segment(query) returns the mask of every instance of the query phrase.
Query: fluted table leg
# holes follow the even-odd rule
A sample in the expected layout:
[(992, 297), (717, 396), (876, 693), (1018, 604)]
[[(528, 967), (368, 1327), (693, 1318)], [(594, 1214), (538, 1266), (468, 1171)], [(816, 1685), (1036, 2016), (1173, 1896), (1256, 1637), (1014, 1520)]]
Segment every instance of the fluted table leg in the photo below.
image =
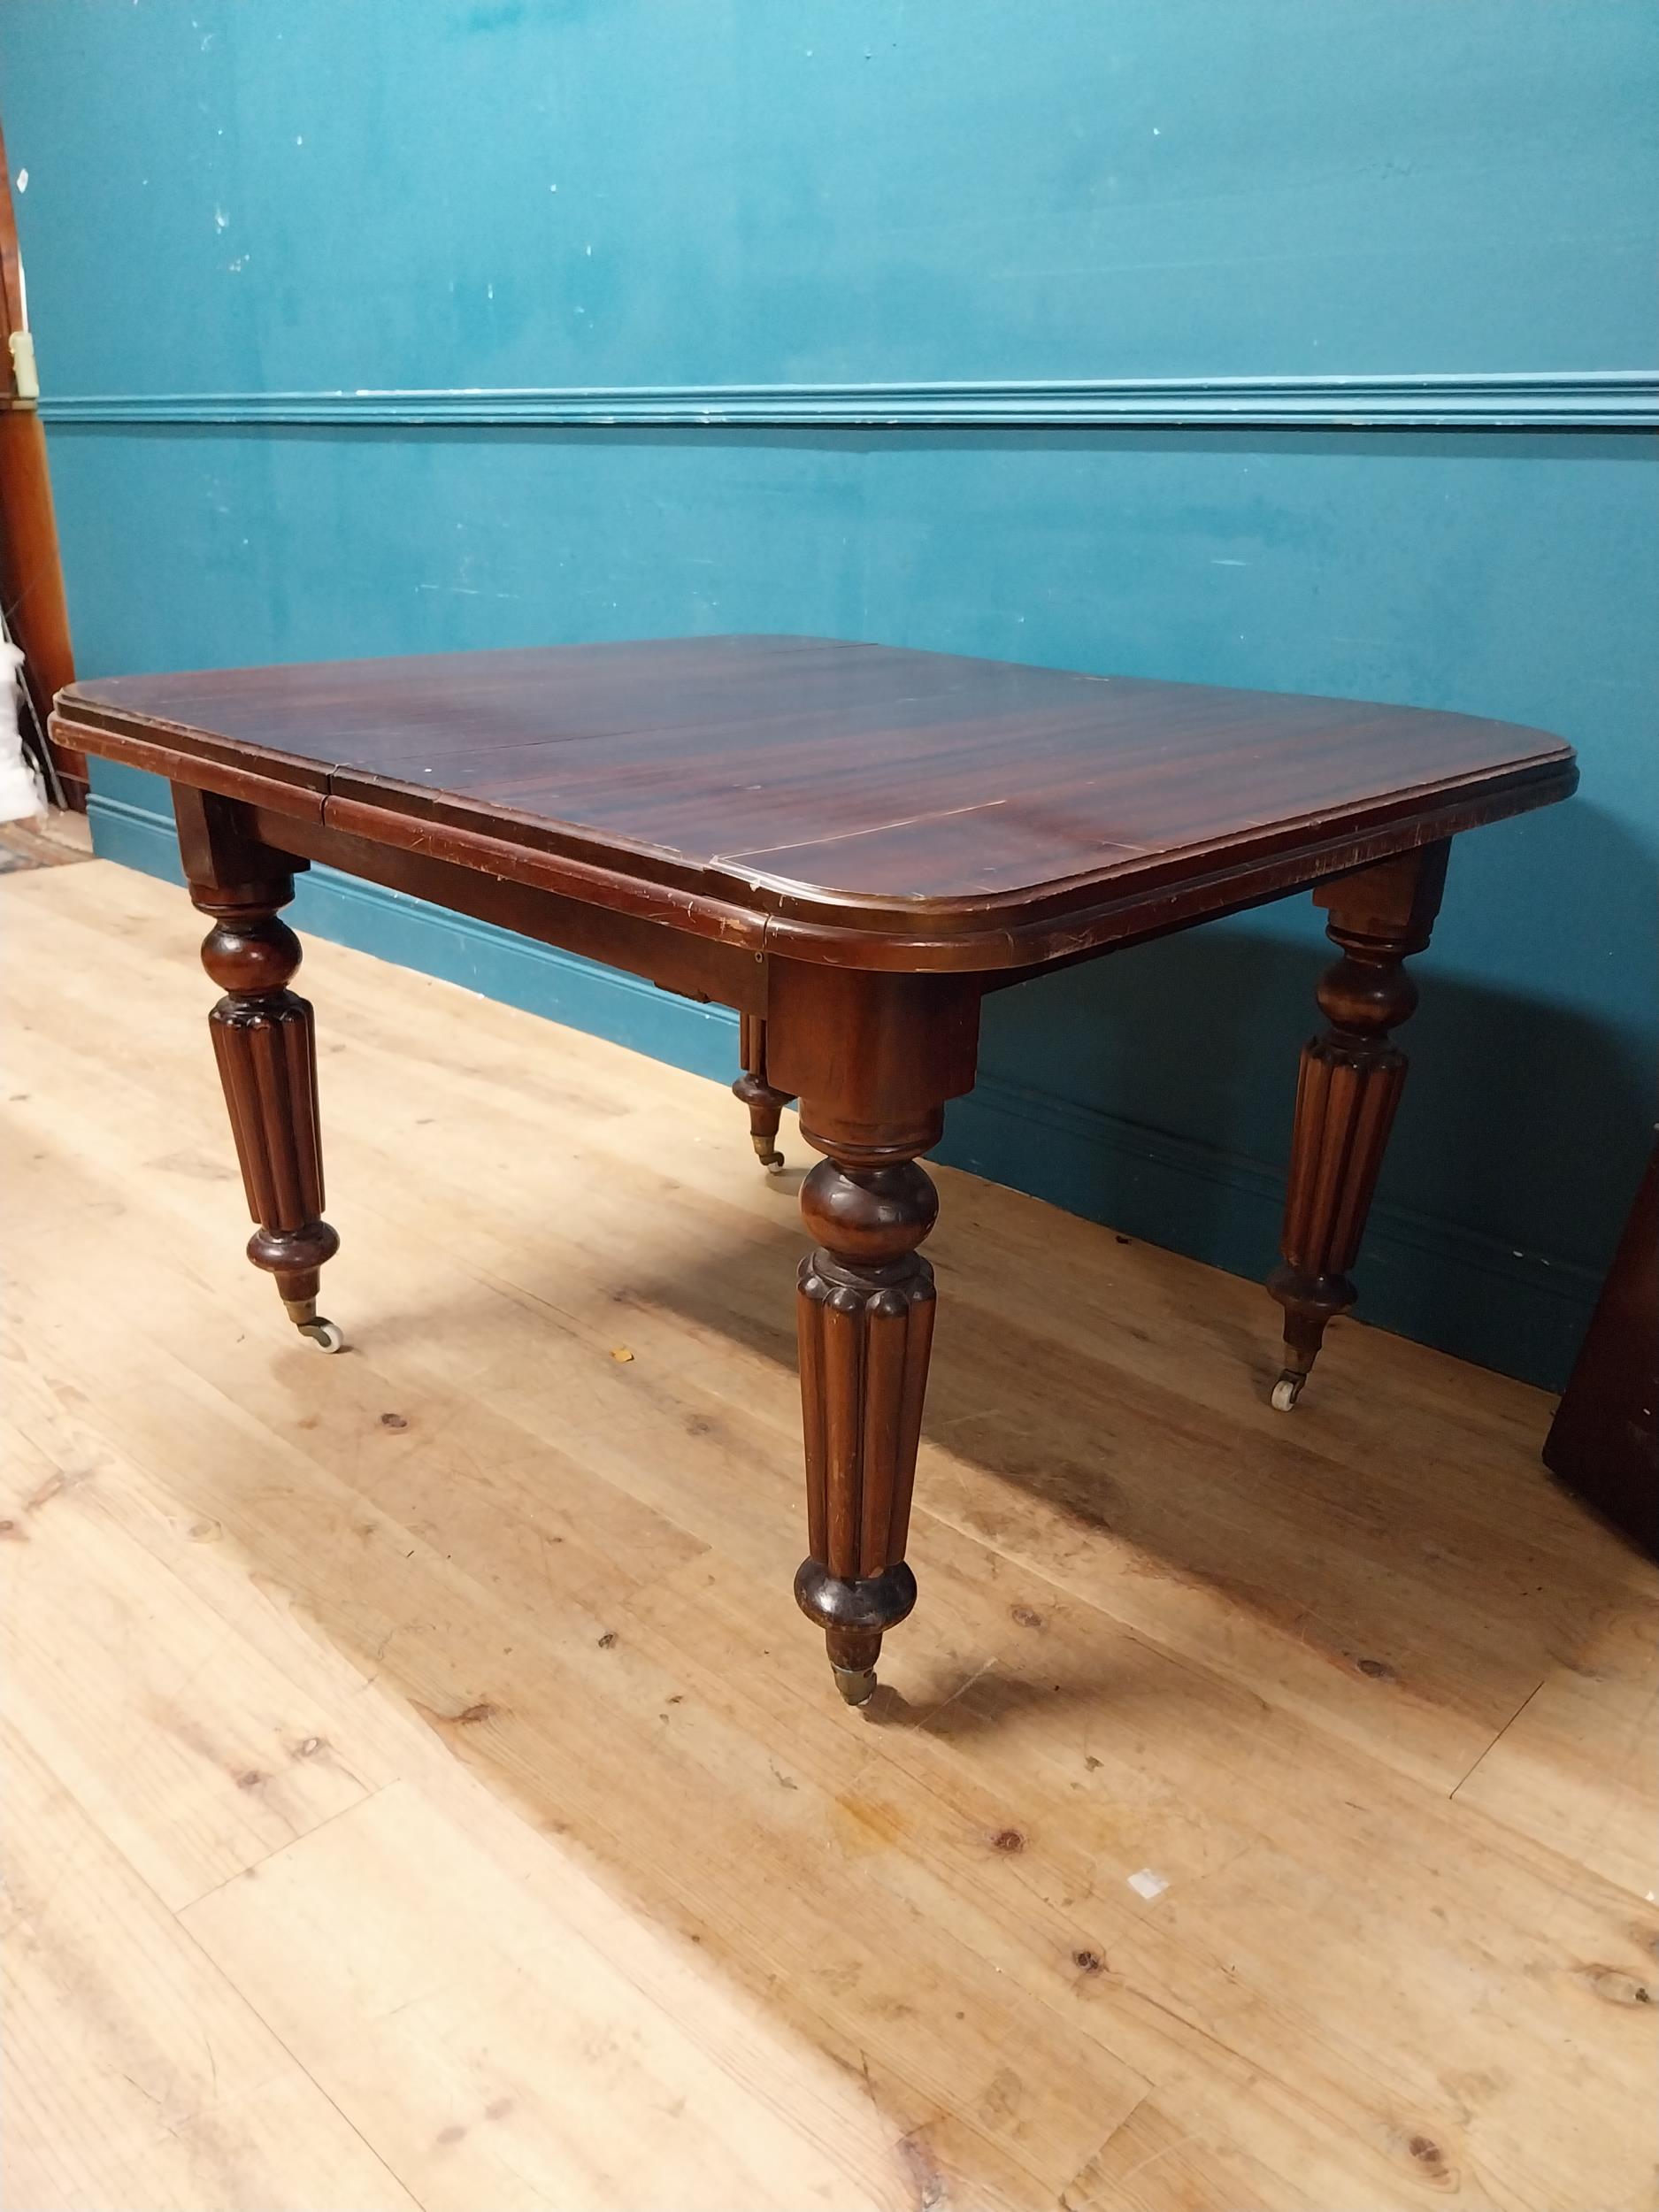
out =
[(801, 1609), (823, 1630), (836, 1686), (849, 1705), (870, 1700), (884, 1634), (910, 1613), (918, 1590), (905, 1555), (935, 1309), (933, 1272), (918, 1249), (935, 1222), (938, 1194), (919, 1160), (941, 1134), (944, 1101), (972, 1087), (977, 1043), (979, 987), (971, 979), (819, 970), (780, 961), (773, 964), (769, 1049), (772, 1080), (792, 1085), (801, 1098), (802, 1136), (825, 1156), (804, 1179), (801, 1208), (813, 1246), (798, 1271), (797, 1313), (807, 1494), (808, 1553), (794, 1584)]
[(910, 1159), (872, 1165), (831, 1157), (819, 1161), (803, 1186), (803, 1213), (816, 1246), (800, 1267), (797, 1310), (808, 1502), (809, 1556), (798, 1571), (795, 1590), (803, 1609), (823, 1627), (837, 1686), (849, 1703), (863, 1703), (872, 1695), (883, 1632), (907, 1617), (916, 1600), (916, 1583), (904, 1556), (935, 1306), (933, 1270), (916, 1250), (934, 1224), (938, 1198), (927, 1173)]
[(321, 1266), (338, 1250), (338, 1234), (326, 1220), (312, 1007), (288, 987), (301, 962), (301, 943), (279, 912), (293, 897), (295, 861), (260, 844), (248, 831), (246, 813), (234, 803), (176, 786), (173, 798), (183, 862), (193, 903), (213, 921), (202, 947), (203, 966), (224, 994), (210, 1012), (210, 1029), (250, 1214), (256, 1225), (247, 1248), (249, 1260), (274, 1277), (285, 1310), (302, 1333), (330, 1352), (342, 1348), (342, 1332), (317, 1310)]
[(1407, 1059), (1390, 1034), (1416, 1008), (1418, 992), (1402, 962), (1427, 945), (1443, 887), (1448, 847), (1443, 843), (1395, 857), (1321, 886), (1313, 896), (1331, 914), (1325, 933), (1343, 954), (1319, 981), (1317, 999), (1330, 1025), (1302, 1049), (1279, 1264), (1267, 1286), (1285, 1310), (1284, 1364), (1271, 1395), (1276, 1409), (1294, 1407), (1317, 1356), (1328, 1320), (1354, 1304), (1357, 1294), (1348, 1271), (1355, 1263), (1406, 1073)]
[(288, 1315), (302, 1333), (330, 1351), (342, 1348), (340, 1330), (317, 1312), (320, 1266), (338, 1250), (338, 1234), (323, 1217), (324, 1195), (312, 1007), (286, 987), (301, 962), (299, 941), (276, 913), (292, 891), (284, 884), (258, 903), (227, 904), (219, 893), (193, 886), (194, 902), (217, 918), (203, 945), (203, 965), (225, 993), (210, 1013), (210, 1028), (255, 1232), (246, 1249), (252, 1263), (273, 1274)]

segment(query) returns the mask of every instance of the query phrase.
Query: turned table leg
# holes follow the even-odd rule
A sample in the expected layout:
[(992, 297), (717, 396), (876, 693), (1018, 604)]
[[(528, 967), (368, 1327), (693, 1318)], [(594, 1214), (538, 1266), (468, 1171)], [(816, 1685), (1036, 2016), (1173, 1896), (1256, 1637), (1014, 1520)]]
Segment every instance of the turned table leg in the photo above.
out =
[(766, 1022), (762, 1017), (742, 1013), (740, 1017), (741, 1055), (743, 1071), (732, 1086), (734, 1094), (749, 1109), (752, 1143), (758, 1159), (770, 1175), (781, 1172), (785, 1160), (776, 1143), (782, 1110), (793, 1102), (793, 1094), (773, 1088), (766, 1079)]
[(273, 1275), (288, 1316), (303, 1334), (332, 1353), (342, 1348), (342, 1332), (317, 1311), (320, 1268), (338, 1249), (338, 1234), (323, 1217), (324, 1196), (312, 1008), (288, 987), (302, 959), (299, 941), (279, 915), (294, 893), (293, 871), (307, 864), (266, 848), (249, 833), (246, 813), (235, 803), (177, 785), (173, 794), (183, 865), (194, 904), (213, 921), (202, 947), (203, 966), (225, 994), (210, 1012), (210, 1029), (254, 1229), (247, 1248), (250, 1261)]
[(1285, 1310), (1284, 1366), (1271, 1393), (1274, 1408), (1287, 1411), (1295, 1405), (1318, 1353), (1328, 1320), (1354, 1304), (1357, 1293), (1348, 1273), (1356, 1256), (1409, 1064), (1389, 1033), (1415, 1010), (1418, 994), (1402, 961), (1426, 947), (1440, 900), (1448, 848), (1444, 842), (1388, 859), (1317, 887), (1314, 901), (1330, 913), (1326, 933), (1343, 956), (1325, 972), (1316, 995), (1330, 1025), (1308, 1043), (1302, 1055), (1279, 1265), (1266, 1286)]
[(863, 1704), (873, 1692), (883, 1632), (906, 1617), (916, 1601), (916, 1582), (904, 1557), (936, 1298), (932, 1269), (916, 1250), (934, 1224), (938, 1198), (926, 1171), (902, 1155), (879, 1164), (832, 1154), (812, 1169), (802, 1190), (803, 1214), (816, 1243), (799, 1272), (797, 1313), (807, 1487), (809, 1555), (796, 1574), (795, 1594), (803, 1612), (824, 1627), (835, 1683), (848, 1703)]
[(252, 1263), (273, 1275), (287, 1313), (303, 1334), (331, 1352), (342, 1348), (342, 1332), (317, 1311), (320, 1267), (338, 1248), (338, 1234), (322, 1217), (324, 1202), (312, 1008), (287, 987), (301, 961), (300, 942), (276, 911), (292, 895), (291, 879), (235, 894), (193, 884), (192, 901), (215, 920), (202, 946), (203, 965), (225, 993), (209, 1014), (211, 1032), (250, 1212), (257, 1226), (246, 1249)]
[(977, 1045), (978, 988), (969, 979), (812, 969), (780, 961), (773, 968), (770, 1073), (797, 1088), (803, 1137), (825, 1156), (804, 1179), (801, 1209), (814, 1246), (798, 1271), (797, 1314), (807, 1494), (808, 1555), (795, 1579), (801, 1609), (824, 1631), (836, 1686), (849, 1704), (863, 1705), (873, 1693), (883, 1635), (910, 1614), (917, 1589), (905, 1554), (935, 1307), (933, 1273), (918, 1249), (936, 1219), (937, 1193), (918, 1159), (942, 1133), (944, 1101), (971, 1087)]

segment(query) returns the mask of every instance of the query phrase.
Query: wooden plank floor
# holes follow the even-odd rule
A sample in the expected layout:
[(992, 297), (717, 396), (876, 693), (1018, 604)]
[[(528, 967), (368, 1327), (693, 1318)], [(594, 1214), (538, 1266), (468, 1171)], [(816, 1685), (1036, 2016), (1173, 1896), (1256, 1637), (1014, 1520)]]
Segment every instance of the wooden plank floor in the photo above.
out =
[(240, 1251), (248, 1230), (207, 1048), (197, 921), (179, 893), (98, 862), (0, 880), (5, 988), (4, 1750), (5, 2204), (12, 2212), (326, 2212), (1066, 2206), (1070, 2212), (1356, 2212), (1417, 2205), (1594, 2212), (1654, 2205), (1655, 1576), (1542, 1476), (1543, 1396), (1358, 1325), (1339, 1325), (1302, 1409), (1268, 1411), (1274, 1313), (1257, 1290), (961, 1175), (941, 1172), (941, 1315), (912, 1554), (923, 1594), (866, 1715), (841, 1709), (788, 1586), (803, 1545), (792, 1339), (797, 1180), (757, 1174), (740, 1110), (719, 1088), (358, 955), (313, 946), (303, 979), (319, 1008), (332, 1214), (345, 1240), (324, 1299), (354, 1348), (330, 1359), (297, 1339)]

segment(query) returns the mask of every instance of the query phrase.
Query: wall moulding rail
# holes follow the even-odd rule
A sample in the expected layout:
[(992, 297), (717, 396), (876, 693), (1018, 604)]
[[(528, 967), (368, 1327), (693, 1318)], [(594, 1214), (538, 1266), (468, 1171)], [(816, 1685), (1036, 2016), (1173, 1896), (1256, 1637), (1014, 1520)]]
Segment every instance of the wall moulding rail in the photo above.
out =
[(52, 425), (405, 426), (752, 427), (944, 428), (1157, 428), (1571, 430), (1632, 431), (1659, 427), (1659, 371), (1293, 377), (844, 384), (312, 391), (248, 393), (42, 395), (40, 413)]

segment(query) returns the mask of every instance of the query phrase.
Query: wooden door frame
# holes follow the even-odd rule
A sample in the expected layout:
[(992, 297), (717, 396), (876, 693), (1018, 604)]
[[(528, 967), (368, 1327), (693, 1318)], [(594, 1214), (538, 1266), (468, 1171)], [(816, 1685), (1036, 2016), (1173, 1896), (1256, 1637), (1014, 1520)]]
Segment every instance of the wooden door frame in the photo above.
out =
[[(11, 338), (27, 326), (9, 162), (0, 128), (0, 596), (8, 626), (25, 655), (24, 679), (42, 733), (56, 692), (73, 680), (74, 669), (43, 429), (34, 397), (19, 395)], [(84, 811), (88, 773), (85, 755), (48, 743), (65, 803)]]

